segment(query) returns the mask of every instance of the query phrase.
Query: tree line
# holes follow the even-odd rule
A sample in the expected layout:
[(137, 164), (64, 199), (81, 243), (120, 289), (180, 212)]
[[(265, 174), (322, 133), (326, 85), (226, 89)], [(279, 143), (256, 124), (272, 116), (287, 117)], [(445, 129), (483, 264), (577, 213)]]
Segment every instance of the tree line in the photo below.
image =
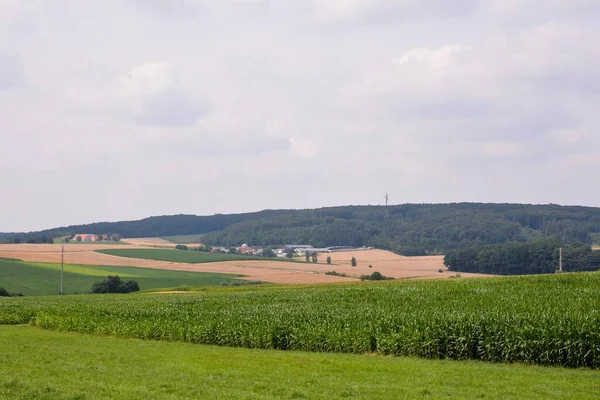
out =
[(563, 272), (595, 271), (600, 269), (600, 251), (593, 251), (590, 246), (579, 241), (567, 246), (556, 239), (541, 239), (526, 243), (518, 243), (514, 242), (497, 245), (470, 248), (451, 251), (446, 254), (444, 262), (449, 271), (479, 273), (501, 275), (517, 275), (554, 273), (559, 269), (560, 249), (563, 248)]
[(554, 238), (568, 244), (579, 241), (588, 245), (600, 240), (600, 208), (573, 206), (508, 204), (455, 203), (451, 204), (409, 204), (393, 206), (357, 206), (337, 207), (308, 210), (268, 210), (255, 213), (206, 216), (181, 215), (153, 217), (142, 220), (82, 225), (24, 234), (0, 234), (0, 240), (17, 237), (24, 242), (33, 235), (53, 237), (63, 236), (69, 233), (118, 232), (124, 237), (149, 237), (192, 234), (202, 235), (202, 241), (210, 245), (230, 247), (246, 243), (252, 246), (263, 246), (299, 243), (307, 243), (316, 247), (341, 246), (371, 246), (388, 250), (405, 255), (445, 254), (453, 250), (516, 242), (527, 243), (542, 238)]

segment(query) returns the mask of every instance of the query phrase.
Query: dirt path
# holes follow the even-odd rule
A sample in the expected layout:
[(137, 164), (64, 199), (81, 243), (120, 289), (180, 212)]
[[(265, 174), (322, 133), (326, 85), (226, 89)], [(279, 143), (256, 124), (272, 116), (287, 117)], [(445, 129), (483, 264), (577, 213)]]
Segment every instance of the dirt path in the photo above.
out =
[[(399, 279), (421, 279), (446, 278), (453, 275), (445, 270), (442, 256), (422, 257), (404, 257), (382, 250), (372, 250), (319, 254), (319, 264), (300, 262), (295, 263), (280, 261), (253, 260), (245, 261), (231, 261), (196, 264), (191, 264), (120, 257), (94, 252), (99, 249), (138, 248), (147, 248), (146, 246), (132, 245), (70, 244), (65, 244), (65, 263), (74, 264), (116, 266), (129, 266), (170, 270), (205, 272), (244, 275), (244, 279), (284, 284), (305, 284), (355, 281), (362, 275), (370, 274), (375, 271)], [(0, 245), (0, 257), (21, 259), (27, 261), (61, 263), (61, 245), (43, 244), (19, 244), (17, 245)], [(334, 271), (348, 275), (349, 277), (328, 276), (325, 272)], [(485, 275), (462, 273), (461, 277), (484, 277)], [(351, 267), (351, 257), (357, 258), (357, 267)], [(327, 256), (332, 257), (332, 266), (325, 263)]]

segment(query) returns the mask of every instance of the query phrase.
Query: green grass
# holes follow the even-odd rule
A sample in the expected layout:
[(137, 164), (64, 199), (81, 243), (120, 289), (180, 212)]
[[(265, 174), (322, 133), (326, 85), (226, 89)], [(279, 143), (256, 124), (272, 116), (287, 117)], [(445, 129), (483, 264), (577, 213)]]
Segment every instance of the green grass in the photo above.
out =
[(254, 256), (236, 255), (216, 253), (212, 253), (195, 251), (188, 251), (168, 249), (104, 249), (96, 251), (100, 253), (123, 257), (165, 261), (185, 263), (202, 263), (228, 261), (255, 260), (261, 260), (265, 261), (272, 260), (282, 261), (281, 257), (272, 259)]
[(176, 244), (199, 244), (202, 234), (193, 234), (189, 235), (184, 235), (168, 236), (160, 237), (163, 239)]
[(384, 355), (413, 356), (436, 359), (477, 360), (496, 362), (522, 362), (534, 364), (600, 368), (600, 273), (581, 273), (490, 279), (362, 283), (307, 287), (278, 287), (208, 288), (204, 292), (181, 295), (142, 295), (12, 298), (0, 302), (0, 324), (30, 323), (48, 329), (137, 338), (255, 348), (347, 353), (375, 353)]
[(45, 331), (26, 326), (0, 327), (0, 399), (7, 399), (168, 399), (338, 399), (342, 398), (365, 399), (431, 399), (442, 398), (465, 399), (596, 399), (600, 390), (600, 372), (590, 370), (571, 370), (525, 366), (380, 357), (357, 355), (302, 353), (225, 348), (208, 346), (122, 339)]
[[(101, 280), (109, 275), (117, 275), (126, 280), (135, 279), (143, 290), (147, 289), (178, 286), (183, 285), (197, 286), (218, 285), (224, 281), (230, 281), (237, 276), (221, 274), (193, 272), (173, 271), (146, 268), (103, 266), (77, 265), (67, 264), (64, 267), (64, 285), (66, 294), (89, 293), (93, 283)], [(27, 296), (48, 295), (57, 294), (60, 290), (60, 264), (44, 263), (38, 263), (4, 260), (0, 259), (0, 287), (5, 287), (9, 292), (22, 293)]]

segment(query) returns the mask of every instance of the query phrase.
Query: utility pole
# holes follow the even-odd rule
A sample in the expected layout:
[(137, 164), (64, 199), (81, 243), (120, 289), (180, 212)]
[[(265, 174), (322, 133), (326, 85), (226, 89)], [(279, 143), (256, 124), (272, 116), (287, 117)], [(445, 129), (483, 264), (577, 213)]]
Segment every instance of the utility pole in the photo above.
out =
[(61, 250), (61, 281), (60, 286), (61, 284), (60, 293), (62, 295), (64, 295), (64, 245), (62, 245)]
[(562, 246), (559, 250), (559, 272), (563, 272), (563, 249)]

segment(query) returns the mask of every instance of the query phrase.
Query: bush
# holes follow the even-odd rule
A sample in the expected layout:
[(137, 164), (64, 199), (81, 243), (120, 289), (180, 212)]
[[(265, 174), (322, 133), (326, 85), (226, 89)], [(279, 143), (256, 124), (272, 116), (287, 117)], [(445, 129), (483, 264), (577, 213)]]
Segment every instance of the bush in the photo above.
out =
[(359, 278), (363, 281), (366, 280), (378, 281), (385, 280), (394, 280), (394, 278), (392, 277), (387, 277), (376, 271), (377, 272), (374, 272), (370, 275), (363, 275)]
[(356, 267), (357, 265), (357, 261), (355, 257), (352, 257), (351, 262), (352, 267)]
[(20, 297), (25, 296), (21, 293), (11, 293), (7, 291), (4, 287), (0, 287), (0, 297)]
[(134, 280), (130, 280), (126, 282), (122, 281), (119, 276), (108, 276), (104, 281), (100, 282), (94, 283), (92, 287), (92, 293), (129, 293), (141, 290), (140, 289), (138, 282)]
[(331, 265), (332, 261), (331, 257), (329, 255), (326, 260), (327, 264), (330, 265)]
[(188, 246), (179, 244), (175, 246), (175, 249), (180, 250), (188, 250)]
[(441, 268), (439, 269), (438, 270), (439, 273), (443, 273), (445, 271)]
[(347, 277), (347, 275), (343, 273), (339, 273), (335, 271), (328, 271), (330, 272), (326, 272), (325, 275), (334, 276)]

